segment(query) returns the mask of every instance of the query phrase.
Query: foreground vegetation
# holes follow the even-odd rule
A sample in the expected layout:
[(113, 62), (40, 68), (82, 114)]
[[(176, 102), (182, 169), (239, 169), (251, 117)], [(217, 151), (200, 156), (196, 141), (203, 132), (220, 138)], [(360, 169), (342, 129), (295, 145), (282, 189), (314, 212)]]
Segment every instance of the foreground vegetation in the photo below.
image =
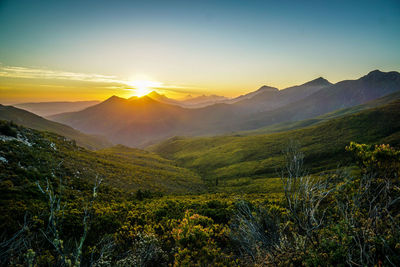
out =
[(386, 105), (338, 118), (307, 128), (269, 135), (212, 137), (206, 138), (174, 138), (151, 148), (156, 153), (120, 146), (94, 151), (77, 146), (74, 141), (53, 133), (36, 131), (8, 122), (0, 121), (0, 264), (12, 266), (279, 266), (400, 266), (400, 202), (399, 100)]
[[(0, 144), (1, 192), (0, 230), (3, 234), (0, 246), (0, 260), (2, 265), (47, 266), (159, 266), (167, 265), (182, 266), (252, 266), (275, 265), (279, 266), (298, 265), (316, 266), (337, 265), (370, 266), (374, 265), (395, 266), (400, 265), (400, 181), (400, 151), (388, 145), (365, 145), (354, 143), (348, 144), (344, 152), (357, 168), (350, 171), (345, 168), (310, 175), (307, 169), (307, 159), (296, 142), (289, 142), (281, 155), (284, 162), (276, 192), (237, 194), (224, 193), (188, 195), (191, 191), (186, 191), (184, 195), (170, 195), (169, 186), (164, 186), (164, 191), (158, 191), (150, 187), (142, 188), (129, 187), (129, 172), (124, 170), (131, 164), (137, 178), (153, 168), (157, 172), (149, 173), (149, 177), (163, 181), (162, 176), (170, 173), (175, 177), (196, 177), (192, 172), (175, 166), (171, 161), (165, 160), (154, 154), (122, 147), (93, 152), (77, 147), (71, 142), (59, 136), (35, 131), (4, 122), (0, 124), (1, 138)], [(128, 189), (122, 190), (122, 183), (127, 185)], [(114, 181), (120, 176), (127, 180)], [(148, 168), (142, 172), (140, 166)], [(119, 167), (116, 162), (125, 163)]]

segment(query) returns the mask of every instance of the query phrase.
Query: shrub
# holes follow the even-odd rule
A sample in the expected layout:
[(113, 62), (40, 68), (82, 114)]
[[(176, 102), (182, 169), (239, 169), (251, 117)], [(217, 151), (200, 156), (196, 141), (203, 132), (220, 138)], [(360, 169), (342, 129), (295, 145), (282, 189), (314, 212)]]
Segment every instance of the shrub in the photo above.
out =
[(0, 134), (12, 137), (17, 137), (17, 131), (12, 127), (14, 126), (15, 128), (15, 125), (11, 122), (0, 122)]

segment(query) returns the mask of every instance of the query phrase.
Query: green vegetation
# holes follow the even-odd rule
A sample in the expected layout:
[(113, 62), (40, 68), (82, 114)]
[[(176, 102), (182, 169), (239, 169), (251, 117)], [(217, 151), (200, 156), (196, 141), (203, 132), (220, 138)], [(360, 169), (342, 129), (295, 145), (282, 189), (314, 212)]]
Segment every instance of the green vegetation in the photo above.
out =
[(341, 109), (331, 112), (325, 114), (314, 118), (300, 121), (291, 121), (275, 124), (265, 127), (260, 128), (256, 130), (249, 131), (245, 131), (238, 133), (241, 135), (257, 135), (274, 133), (281, 132), (298, 129), (319, 124), (327, 121), (331, 119), (353, 114), (369, 109), (374, 108), (388, 104), (395, 100), (400, 99), (400, 91), (392, 94), (377, 99), (362, 105)]
[(348, 165), (351, 159), (344, 149), (347, 144), (352, 141), (363, 143), (389, 143), (397, 146), (400, 141), (400, 101), (396, 101), (386, 105), (330, 120), (311, 127), (279, 133), (265, 135), (243, 136), (238, 135), (230, 136), (204, 137), (194, 138), (176, 137), (149, 148), (151, 150), (165, 157), (177, 161), (180, 166), (188, 168), (197, 172), (207, 181), (210, 187), (216, 187), (216, 191), (235, 191), (232, 186), (237, 186), (236, 191), (250, 191), (257, 188), (264, 190), (266, 189), (259, 186), (264, 183), (277, 184), (269, 178), (280, 177), (280, 171), (285, 162), (281, 151), (293, 140), (300, 140), (302, 149), (305, 155), (305, 165), (311, 173), (315, 173)]
[(89, 149), (99, 149), (108, 147), (113, 145), (104, 138), (98, 136), (88, 135), (82, 133), (68, 126), (55, 122), (47, 120), (41, 117), (27, 111), (10, 106), (6, 106), (0, 105), (0, 120), (12, 121), (17, 124), (34, 129), (42, 131), (47, 131), (59, 134), (77, 142), (78, 145)]
[(77, 146), (75, 142), (56, 134), (29, 129), (10, 122), (0, 121), (0, 265), (19, 266), (292, 266), (400, 266), (400, 152), (398, 148), (400, 137), (400, 100), (387, 105), (334, 119), (311, 127), (274, 134), (253, 136), (227, 136), (200, 138), (174, 138), (151, 148), (157, 153), (119, 146), (93, 151)]
[(77, 146), (75, 142), (58, 135), (46, 132), (40, 132), (5, 122), (0, 122), (0, 129), (10, 129), (18, 134), (19, 138), (4, 138), (0, 144), (0, 154), (7, 162), (2, 165), (1, 179), (10, 182), (11, 184), (20, 183), (27, 179), (30, 183), (34, 183), (38, 180), (42, 181), (50, 179), (56, 175), (72, 181), (76, 180), (90, 182), (97, 176), (103, 179), (103, 183), (125, 193), (134, 193), (139, 189), (165, 193), (181, 193), (200, 192), (203, 188), (202, 182), (198, 175), (188, 170), (176, 166), (174, 162), (163, 158), (151, 152), (119, 146), (97, 151), (91, 151)]
[[(248, 194), (239, 199), (237, 195), (221, 194), (166, 196), (140, 200), (116, 194), (105, 185), (95, 186), (93, 190), (89, 184), (73, 184), (66, 181), (53, 179), (54, 186), (40, 182), (38, 186), (23, 190), (32, 194), (28, 199), (10, 199), (6, 202), (2, 196), (1, 229), (5, 234), (4, 241), (0, 243), (0, 257), (2, 264), (37, 266), (57, 265), (62, 266), (218, 266), (256, 266), (273, 265), (280, 266), (297, 265), (316, 266), (359, 265), (364, 266), (400, 264), (400, 237), (398, 230), (400, 226), (399, 157), (400, 151), (386, 145), (371, 146), (352, 143), (347, 147), (348, 153), (352, 154), (359, 167), (358, 175), (350, 175), (345, 171), (327, 173), (320, 177), (308, 175), (302, 164), (305, 156), (295, 148), (291, 147), (284, 154), (287, 164), (282, 176), (283, 194)], [(9, 184), (2, 184), (2, 192), (14, 190)]]

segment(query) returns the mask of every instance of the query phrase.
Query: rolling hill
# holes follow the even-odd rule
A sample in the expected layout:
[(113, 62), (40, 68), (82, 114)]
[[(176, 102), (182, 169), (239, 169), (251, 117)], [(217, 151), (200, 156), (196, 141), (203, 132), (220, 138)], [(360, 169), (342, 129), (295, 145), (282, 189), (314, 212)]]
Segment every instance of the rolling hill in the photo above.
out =
[(4, 121), (0, 121), (0, 180), (10, 180), (16, 190), (19, 185), (23, 188), (31, 186), (35, 187), (35, 182), (49, 180), (53, 181), (55, 176), (64, 178), (65, 182), (84, 183), (91, 183), (96, 176), (103, 179), (104, 184), (119, 191), (130, 194), (135, 192), (139, 189), (165, 193), (187, 193), (200, 192), (203, 188), (203, 183), (198, 175), (189, 170), (176, 166), (175, 162), (163, 158), (151, 152), (119, 146), (97, 151), (91, 151), (75, 145), (75, 143), (62, 136), (48, 132), (42, 132), (20, 126)]
[(363, 143), (388, 143), (395, 146), (400, 145), (400, 99), (392, 103), (326, 121), (317, 125), (300, 129), (272, 134), (245, 136), (236, 135), (228, 136), (186, 138), (188, 137), (176, 137), (148, 148), (162, 156), (176, 161), (181, 166), (197, 172), (212, 186), (218, 183), (217, 190), (224, 191), (259, 190), (263, 184), (278, 183), (274, 177), (279, 177), (284, 162), (282, 152), (292, 140), (299, 141), (305, 156), (306, 167), (313, 173), (328, 169), (336, 169), (338, 164), (347, 165), (350, 159), (349, 155), (345, 153), (345, 146), (352, 141)]
[(299, 121), (290, 122), (286, 122), (275, 124), (257, 129), (256, 130), (239, 132), (236, 134), (245, 135), (254, 135), (274, 133), (287, 131), (306, 127), (318, 124), (327, 121), (331, 119), (340, 117), (345, 115), (349, 115), (355, 113), (368, 109), (373, 108), (387, 104), (396, 100), (400, 98), (400, 91), (399, 91), (377, 99), (366, 103), (367, 104), (358, 105), (353, 107), (336, 110), (313, 118)]
[(66, 125), (48, 120), (27, 111), (11, 106), (4, 106), (0, 104), (0, 120), (12, 121), (17, 124), (34, 129), (42, 131), (47, 131), (57, 133), (77, 142), (77, 144), (83, 147), (90, 149), (99, 149), (108, 147), (113, 145), (103, 137), (97, 136), (84, 134)]

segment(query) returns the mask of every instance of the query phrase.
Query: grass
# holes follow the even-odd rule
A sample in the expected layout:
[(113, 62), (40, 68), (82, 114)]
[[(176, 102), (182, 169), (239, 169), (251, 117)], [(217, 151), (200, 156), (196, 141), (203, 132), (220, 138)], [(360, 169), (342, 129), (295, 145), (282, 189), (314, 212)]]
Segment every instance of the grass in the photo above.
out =
[(221, 191), (234, 191), (259, 189), (265, 191), (269, 184), (272, 189), (276, 181), (270, 179), (279, 176), (284, 163), (282, 152), (293, 139), (299, 142), (305, 155), (305, 166), (311, 173), (315, 173), (348, 165), (351, 160), (344, 147), (352, 141), (363, 143), (389, 143), (393, 145), (400, 145), (400, 101), (398, 100), (389, 104), (336, 118), (306, 128), (271, 134), (240, 136), (242, 135), (192, 138), (180, 137), (172, 138), (148, 149), (177, 162), (181, 166), (190, 169), (200, 174), (212, 190)]

